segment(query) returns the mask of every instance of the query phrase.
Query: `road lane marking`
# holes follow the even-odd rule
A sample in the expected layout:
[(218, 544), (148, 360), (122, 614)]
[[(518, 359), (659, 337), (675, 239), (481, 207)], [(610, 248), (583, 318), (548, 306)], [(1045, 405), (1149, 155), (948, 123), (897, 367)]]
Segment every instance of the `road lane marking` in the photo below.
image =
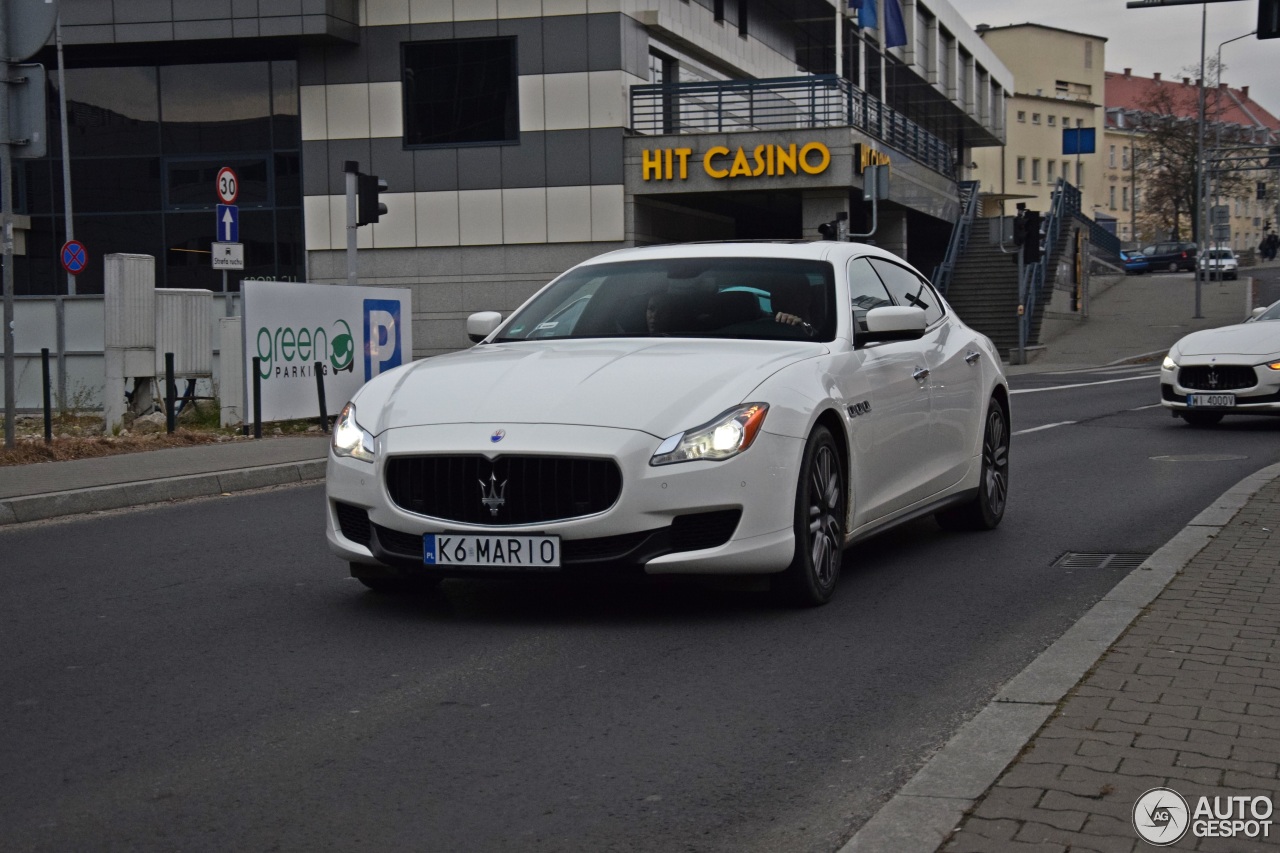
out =
[(1070, 425), (1078, 423), (1077, 421), (1067, 421), (1044, 425), (1013, 432), (1012, 435), (1017, 436), (1040, 431), (1066, 425)]
[(1159, 377), (1159, 373), (1152, 373), (1138, 376), (1081, 383), (1037, 388), (1011, 390), (1009, 394), (1020, 394), (1041, 392), (1045, 391), (1066, 390), (1098, 385), (1139, 380), (1147, 380)]
[(1131, 411), (1138, 411), (1155, 408), (1159, 408), (1164, 405), (1161, 403), (1157, 403), (1149, 405), (1146, 406), (1138, 407), (1128, 410)]

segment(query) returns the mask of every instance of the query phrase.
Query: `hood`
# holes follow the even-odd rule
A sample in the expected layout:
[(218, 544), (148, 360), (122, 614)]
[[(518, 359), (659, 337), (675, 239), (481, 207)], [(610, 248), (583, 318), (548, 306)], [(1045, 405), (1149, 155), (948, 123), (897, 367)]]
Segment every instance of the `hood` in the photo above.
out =
[(1264, 321), (1260, 322), (1240, 324), (1195, 332), (1181, 339), (1175, 346), (1175, 351), (1182, 356), (1239, 355), (1260, 359), (1280, 353), (1280, 322)]
[(376, 434), (393, 427), (448, 423), (543, 423), (593, 425), (640, 430), (661, 438), (696, 425), (743, 401), (766, 378), (786, 366), (826, 352), (820, 344), (769, 341), (596, 339), (592, 340), (490, 344), (419, 361), (378, 378), (363, 387), (354, 400), (361, 425)]

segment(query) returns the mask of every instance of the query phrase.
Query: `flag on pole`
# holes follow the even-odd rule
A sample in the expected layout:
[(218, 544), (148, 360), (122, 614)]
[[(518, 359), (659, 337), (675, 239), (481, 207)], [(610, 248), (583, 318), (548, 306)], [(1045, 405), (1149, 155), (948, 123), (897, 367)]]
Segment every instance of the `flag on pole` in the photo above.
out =
[(902, 11), (899, 0), (884, 0), (885, 6), (885, 26), (884, 43), (886, 48), (906, 45), (907, 41)]
[(857, 8), (857, 26), (861, 29), (873, 29), (878, 26), (877, 13), (877, 0), (849, 0), (850, 8)]

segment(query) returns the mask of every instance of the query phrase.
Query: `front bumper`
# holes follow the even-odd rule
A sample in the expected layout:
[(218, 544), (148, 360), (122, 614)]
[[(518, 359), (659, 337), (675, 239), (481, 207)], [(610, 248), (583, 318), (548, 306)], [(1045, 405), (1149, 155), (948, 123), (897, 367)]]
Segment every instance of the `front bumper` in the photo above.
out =
[[(392, 429), (378, 438), (378, 458), (372, 464), (330, 455), (327, 470), (327, 539), (333, 552), (351, 562), (433, 572), (421, 562), (421, 536), (426, 533), (523, 533), (561, 536), (564, 569), (589, 570), (623, 567), (651, 573), (768, 573), (782, 570), (790, 563), (795, 545), (792, 529), (796, 480), (804, 442), (762, 431), (748, 451), (723, 462), (690, 462), (654, 467), (647, 464), (661, 440), (637, 431), (581, 426), (461, 424)], [(432, 518), (406, 511), (391, 501), (382, 474), (389, 457), (445, 452), (495, 456), (521, 454), (588, 456), (615, 459), (622, 473), (622, 489), (616, 502), (606, 511), (579, 518), (525, 525), (477, 525)], [(499, 451), (489, 439), (500, 426), (508, 431)], [(489, 569), (448, 570), (450, 575), (492, 575)], [(459, 488), (482, 498), (474, 483), (458, 483)]]
[[(1184, 358), (1175, 370), (1162, 366), (1160, 380), (1162, 405), (1177, 414), (1189, 411), (1201, 411), (1229, 414), (1280, 415), (1280, 371), (1270, 369), (1265, 365), (1246, 364), (1228, 365), (1206, 359)], [(1183, 371), (1188, 368), (1210, 368), (1242, 370), (1246, 368), (1254, 372), (1254, 383), (1246, 387), (1214, 388), (1210, 383), (1198, 382), (1184, 384)], [(1235, 406), (1190, 406), (1187, 398), (1194, 394), (1231, 394), (1235, 400)]]

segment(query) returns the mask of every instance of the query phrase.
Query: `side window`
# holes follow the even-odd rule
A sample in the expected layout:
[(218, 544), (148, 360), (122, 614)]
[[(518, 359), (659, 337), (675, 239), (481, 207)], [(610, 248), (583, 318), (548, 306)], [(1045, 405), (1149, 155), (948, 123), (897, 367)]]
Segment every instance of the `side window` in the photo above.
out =
[(857, 258), (850, 261), (848, 269), (851, 304), (855, 321), (859, 329), (865, 330), (865, 316), (867, 311), (873, 308), (890, 305), (892, 301), (882, 282), (870, 265), (866, 258)]
[(871, 258), (870, 263), (883, 281), (886, 288), (898, 305), (919, 307), (925, 311), (926, 325), (931, 326), (943, 317), (941, 301), (929, 285), (913, 272), (897, 265), (877, 258)]

